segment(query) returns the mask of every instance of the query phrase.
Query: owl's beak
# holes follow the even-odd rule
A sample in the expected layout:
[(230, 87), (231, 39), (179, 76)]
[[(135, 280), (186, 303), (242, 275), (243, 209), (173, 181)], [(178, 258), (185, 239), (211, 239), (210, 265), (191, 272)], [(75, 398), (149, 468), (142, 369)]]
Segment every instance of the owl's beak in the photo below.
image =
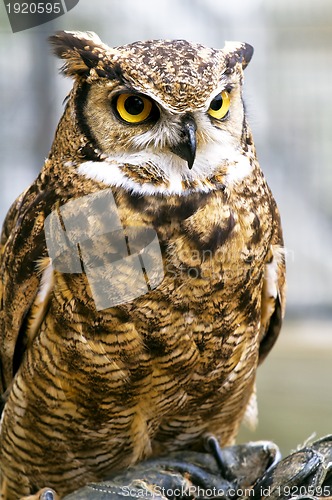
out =
[(182, 124), (181, 139), (179, 143), (171, 148), (172, 152), (177, 155), (188, 163), (188, 167), (190, 170), (193, 166), (195, 160), (197, 143), (196, 142), (196, 137), (197, 125), (192, 115), (186, 114), (182, 120)]

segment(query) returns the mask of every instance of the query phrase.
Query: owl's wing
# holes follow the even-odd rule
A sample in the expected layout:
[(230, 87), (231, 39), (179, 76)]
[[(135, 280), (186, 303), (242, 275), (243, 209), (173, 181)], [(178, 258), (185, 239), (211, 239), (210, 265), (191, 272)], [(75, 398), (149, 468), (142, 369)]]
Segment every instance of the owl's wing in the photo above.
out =
[[(285, 307), (285, 251), (280, 237), (280, 244), (272, 245), (270, 249), (264, 271), (264, 282), (262, 292), (261, 324), (260, 333), (259, 364), (261, 364), (272, 348), (278, 337), (281, 328)], [(246, 408), (243, 420), (244, 425), (251, 430), (255, 430), (258, 422), (258, 413), (256, 393), (256, 384), (254, 383)]]
[(35, 316), (40, 317), (46, 306), (47, 298), (45, 293), (42, 303), (38, 305), (38, 294), (41, 284), (41, 273), (37, 270), (46, 265), (47, 256), (45, 247), (44, 232), (44, 213), (40, 210), (42, 194), (32, 187), (20, 196), (11, 207), (4, 222), (1, 237), (0, 264), (0, 393), (5, 401), (5, 392), (10, 386), (14, 375), (19, 367), (24, 352), (33, 334), (33, 329), (36, 325)]
[(262, 292), (261, 325), (260, 335), (259, 364), (263, 361), (273, 346), (279, 334), (285, 309), (285, 251), (282, 245), (272, 245), (268, 257), (264, 272), (264, 282)]

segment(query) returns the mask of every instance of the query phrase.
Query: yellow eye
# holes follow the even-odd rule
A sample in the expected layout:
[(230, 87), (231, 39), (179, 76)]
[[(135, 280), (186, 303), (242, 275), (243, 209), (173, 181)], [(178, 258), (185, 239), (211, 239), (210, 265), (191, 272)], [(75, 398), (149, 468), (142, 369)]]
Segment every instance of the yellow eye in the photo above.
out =
[(149, 99), (144, 97), (140, 95), (134, 94), (124, 93), (119, 95), (116, 101), (116, 109), (120, 117), (125, 121), (129, 123), (140, 123), (146, 120), (150, 116), (152, 109), (152, 103)]
[(224, 90), (211, 101), (210, 107), (208, 111), (209, 115), (216, 119), (220, 120), (225, 117), (229, 109), (230, 105), (230, 98), (228, 92)]

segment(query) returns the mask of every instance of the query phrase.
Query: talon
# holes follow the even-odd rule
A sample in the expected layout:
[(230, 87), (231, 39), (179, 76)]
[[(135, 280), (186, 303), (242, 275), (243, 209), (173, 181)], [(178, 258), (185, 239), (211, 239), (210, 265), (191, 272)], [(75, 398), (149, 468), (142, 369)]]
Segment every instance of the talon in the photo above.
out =
[(225, 478), (225, 479), (229, 479), (229, 473), (227, 465), (223, 457), (223, 453), (221, 448), (219, 442), (215, 436), (211, 434), (207, 434), (204, 438), (205, 446), (206, 451), (212, 454), (215, 459), (220, 470), (221, 476)]
[(266, 472), (275, 467), (275, 465), (281, 461), (282, 457), (282, 456), (279, 449), (276, 445), (272, 446), (271, 447), (272, 443), (270, 442), (266, 442), (266, 446), (265, 444), (264, 450), (269, 452), (270, 454), (270, 460), (267, 465)]

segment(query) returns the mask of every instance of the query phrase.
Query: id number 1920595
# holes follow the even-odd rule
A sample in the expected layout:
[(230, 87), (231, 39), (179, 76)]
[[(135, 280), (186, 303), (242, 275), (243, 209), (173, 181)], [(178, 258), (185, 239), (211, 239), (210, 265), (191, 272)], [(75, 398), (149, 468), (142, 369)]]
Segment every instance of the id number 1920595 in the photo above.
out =
[(24, 2), (22, 3), (17, 2), (13, 3), (7, 3), (6, 6), (8, 14), (60, 14), (62, 11), (62, 6), (60, 2)]

